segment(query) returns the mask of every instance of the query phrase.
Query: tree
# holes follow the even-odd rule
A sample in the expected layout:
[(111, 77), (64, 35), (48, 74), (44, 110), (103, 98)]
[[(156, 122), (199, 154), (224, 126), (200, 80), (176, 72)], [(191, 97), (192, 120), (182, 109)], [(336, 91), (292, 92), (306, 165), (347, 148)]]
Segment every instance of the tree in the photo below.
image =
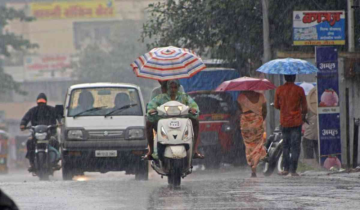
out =
[[(197, 49), (199, 54), (208, 54), (210, 57), (224, 59), (238, 69), (248, 69), (249, 63), (254, 63), (255, 67), (260, 65), (263, 52), (262, 27), (262, 10), (261, 1), (245, 0), (225, 0), (221, 1), (213, 0), (177, 0), (167, 0), (167, 1), (149, 5), (148, 10), (150, 14), (149, 20), (143, 25), (143, 29), (141, 37), (143, 41), (150, 39), (151, 41), (148, 47), (172, 45)], [(313, 51), (313, 47), (298, 47), (292, 46), (292, 14), (293, 10), (346, 10), (346, 1), (328, 0), (296, 0), (292, 1), (284, 0), (269, 0), (270, 45), (273, 52), (280, 50), (303, 51)], [(358, 24), (355, 29), (356, 39), (360, 38), (360, 27)], [(354, 19), (359, 18), (359, 14), (356, 14)], [(249, 74), (249, 72), (241, 72), (244, 74)], [(346, 47), (340, 47), (340, 49), (346, 49)]]
[[(24, 39), (20, 36), (13, 33), (4, 32), (4, 28), (11, 20), (18, 19), (21, 21), (32, 21), (34, 18), (27, 17), (23, 11), (18, 11), (11, 8), (7, 8), (4, 6), (0, 6), (0, 59), (6, 58), (11, 56), (11, 51), (22, 51), (32, 48), (37, 47), (35, 44), (31, 44), (29, 40)], [(2, 67), (2, 62), (0, 62), (0, 92), (4, 92), (8, 91), (13, 90), (17, 93), (22, 94), (26, 93), (20, 89), (20, 84), (14, 81), (11, 75), (5, 73)]]
[(136, 76), (132, 71), (130, 65), (137, 57), (146, 52), (146, 47), (142, 43), (138, 42), (137, 37), (132, 34), (139, 34), (141, 26), (136, 27), (136, 22), (129, 21), (128, 23), (121, 22), (118, 26), (115, 25), (112, 30), (112, 34), (106, 46), (112, 46), (110, 47), (105, 47), (101, 44), (94, 41), (83, 49), (82, 49), (78, 55), (79, 60), (73, 64), (75, 71), (75, 75), (81, 82), (118, 82), (131, 83), (139, 85), (145, 93), (145, 96), (149, 95), (152, 88), (156, 84), (153, 80), (138, 78)]

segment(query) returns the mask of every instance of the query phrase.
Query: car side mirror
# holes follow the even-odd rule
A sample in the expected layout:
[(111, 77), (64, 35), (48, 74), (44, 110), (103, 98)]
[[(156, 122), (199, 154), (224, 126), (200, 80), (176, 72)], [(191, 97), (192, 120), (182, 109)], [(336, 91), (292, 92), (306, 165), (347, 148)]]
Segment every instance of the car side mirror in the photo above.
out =
[(56, 105), (55, 108), (56, 115), (61, 117), (62, 119), (64, 116), (64, 106), (62, 105)]

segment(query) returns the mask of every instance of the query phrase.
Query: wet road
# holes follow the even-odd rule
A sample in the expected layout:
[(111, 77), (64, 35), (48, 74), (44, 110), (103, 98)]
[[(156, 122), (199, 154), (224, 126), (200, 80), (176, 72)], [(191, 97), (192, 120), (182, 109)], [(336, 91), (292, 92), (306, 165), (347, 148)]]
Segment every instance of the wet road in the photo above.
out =
[(61, 181), (61, 172), (56, 172), (55, 176), (49, 181), (39, 182), (37, 178), (23, 172), (14, 173), (0, 176), (0, 188), (14, 199), (20, 209), (50, 209), (54, 210), (61, 209), (82, 209), (106, 209), (110, 210), (121, 209), (151, 210), (160, 209), (294, 209), (359, 209), (360, 203), (360, 182), (356, 180), (346, 180), (323, 177), (306, 176), (302, 177), (280, 177), (276, 175), (269, 177), (248, 178), (250, 173), (247, 169), (224, 167), (215, 171), (197, 171), (185, 178), (180, 189), (172, 189), (168, 187), (166, 178), (162, 179), (156, 174), (152, 172), (148, 181), (135, 181), (133, 176), (129, 176), (122, 173), (109, 173), (105, 174), (95, 173), (85, 173), (85, 176), (76, 177), (73, 181)]

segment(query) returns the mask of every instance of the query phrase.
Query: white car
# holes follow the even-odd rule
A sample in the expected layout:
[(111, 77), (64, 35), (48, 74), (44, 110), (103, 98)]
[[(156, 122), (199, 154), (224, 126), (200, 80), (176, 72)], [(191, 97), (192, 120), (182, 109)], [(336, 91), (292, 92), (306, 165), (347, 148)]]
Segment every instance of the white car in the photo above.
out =
[(63, 180), (71, 180), (73, 176), (82, 174), (86, 171), (96, 172), (121, 171), (126, 171), (126, 174), (135, 174), (136, 179), (148, 179), (148, 166), (146, 162), (141, 160), (141, 156), (147, 153), (147, 142), (145, 132), (145, 110), (144, 103), (140, 88), (136, 85), (120, 83), (92, 83), (88, 84), (73, 85), (68, 90), (65, 101), (64, 106), (60, 105), (55, 106), (57, 110), (62, 110), (63, 124), (61, 128), (62, 164)]

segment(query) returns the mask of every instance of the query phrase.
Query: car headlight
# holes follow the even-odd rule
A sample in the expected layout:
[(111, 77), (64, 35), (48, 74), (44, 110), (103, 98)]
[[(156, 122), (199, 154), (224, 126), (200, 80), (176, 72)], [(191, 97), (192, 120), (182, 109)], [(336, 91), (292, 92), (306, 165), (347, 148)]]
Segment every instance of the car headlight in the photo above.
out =
[(84, 139), (84, 135), (82, 130), (69, 130), (67, 134), (67, 138), (70, 139), (78, 140), (82, 140)]
[(183, 138), (183, 140), (187, 140), (189, 134), (188, 127), (189, 126), (186, 126), (184, 132), (182, 140)]
[(166, 132), (164, 128), (165, 127), (161, 127), (161, 131), (160, 132), (161, 136), (165, 139), (168, 139), (167, 133)]
[(129, 129), (128, 132), (128, 139), (144, 139), (144, 129), (140, 128), (131, 128), (133, 129)]
[(35, 138), (38, 140), (45, 140), (47, 136), (47, 133), (35, 133)]

